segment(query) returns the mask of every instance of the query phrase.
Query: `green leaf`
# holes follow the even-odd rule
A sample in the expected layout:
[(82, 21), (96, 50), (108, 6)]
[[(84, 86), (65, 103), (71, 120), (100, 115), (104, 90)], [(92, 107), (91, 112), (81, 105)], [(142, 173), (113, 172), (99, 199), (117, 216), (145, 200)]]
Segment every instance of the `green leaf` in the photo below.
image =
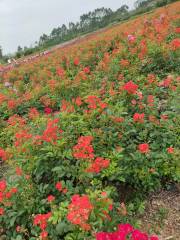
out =
[(60, 222), (56, 227), (56, 229), (57, 233), (61, 235), (65, 232), (66, 232), (67, 226), (68, 225), (64, 222)]

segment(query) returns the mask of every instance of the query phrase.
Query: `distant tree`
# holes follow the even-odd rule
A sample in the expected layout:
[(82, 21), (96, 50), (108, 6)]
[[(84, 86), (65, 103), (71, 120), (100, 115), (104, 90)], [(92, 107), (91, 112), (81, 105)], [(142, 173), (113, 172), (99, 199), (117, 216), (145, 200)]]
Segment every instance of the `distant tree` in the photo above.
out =
[(148, 4), (152, 2), (152, 0), (137, 0), (134, 5), (135, 5), (135, 8), (142, 8), (148, 6)]
[(23, 50), (24, 49), (20, 46), (18, 46), (17, 51), (18, 52), (22, 52)]
[(48, 39), (48, 35), (44, 34), (41, 36), (40, 35), (39, 44), (39, 45), (43, 45)]
[(3, 57), (3, 51), (1, 45), (0, 47), (0, 59), (4, 58)]

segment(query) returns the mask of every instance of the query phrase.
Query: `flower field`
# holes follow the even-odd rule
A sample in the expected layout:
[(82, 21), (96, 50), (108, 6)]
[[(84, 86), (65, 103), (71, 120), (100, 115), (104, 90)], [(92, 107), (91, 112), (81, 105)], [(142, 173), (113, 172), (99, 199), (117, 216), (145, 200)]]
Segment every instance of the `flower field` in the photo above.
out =
[(141, 232), (136, 221), (136, 213), (141, 211), (143, 199), (156, 190), (166, 186), (170, 183), (179, 183), (180, 177), (178, 140), (179, 130), (178, 100), (180, 73), (180, 1), (163, 8), (107, 29), (105, 31), (82, 40), (78, 43), (67, 46), (54, 52), (2, 74), (0, 78), (0, 228), (0, 235), (2, 239), (13, 240), (33, 240), (37, 239), (58, 240), (62, 239), (69, 240), (117, 240), (131, 239), (136, 240), (157, 240), (156, 234)]

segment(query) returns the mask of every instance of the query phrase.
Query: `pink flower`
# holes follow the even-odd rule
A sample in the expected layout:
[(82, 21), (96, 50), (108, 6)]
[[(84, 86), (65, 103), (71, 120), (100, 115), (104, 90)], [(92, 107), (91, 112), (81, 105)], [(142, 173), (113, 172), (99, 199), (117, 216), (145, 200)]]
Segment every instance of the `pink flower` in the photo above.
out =
[(150, 240), (158, 240), (160, 239), (156, 236), (152, 236), (151, 235)]
[(138, 230), (134, 230), (131, 237), (132, 240), (148, 240), (148, 235), (145, 233), (143, 233)]
[(131, 42), (135, 42), (136, 41), (136, 37), (133, 35), (128, 35), (128, 41)]
[(109, 234), (104, 232), (99, 232), (101, 233), (97, 233), (96, 236), (96, 240), (109, 240), (110, 238), (109, 239)]
[(132, 232), (134, 229), (131, 225), (127, 223), (128, 224), (122, 224), (118, 225), (118, 232), (124, 232), (126, 235)]

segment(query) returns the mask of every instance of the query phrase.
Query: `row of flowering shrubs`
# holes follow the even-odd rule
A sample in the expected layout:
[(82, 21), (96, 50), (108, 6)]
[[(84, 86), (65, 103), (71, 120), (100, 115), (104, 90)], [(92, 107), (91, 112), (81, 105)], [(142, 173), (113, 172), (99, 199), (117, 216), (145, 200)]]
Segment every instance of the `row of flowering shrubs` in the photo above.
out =
[[(2, 167), (0, 185), (0, 235), (6, 240), (30, 240), (41, 239), (56, 240), (60, 239), (71, 240), (112, 239), (155, 240), (157, 237), (143, 233), (127, 224), (133, 224), (136, 228), (135, 214), (142, 209), (141, 199), (165, 184), (171, 182), (179, 182), (178, 157), (179, 153), (177, 140), (179, 123), (178, 112), (178, 94), (180, 75), (179, 52), (180, 45), (178, 21), (178, 13), (179, 1), (165, 8), (159, 9), (145, 17), (141, 17), (121, 25), (113, 27), (98, 35), (90, 37), (76, 45), (66, 47), (51, 54), (19, 67), (0, 76), (0, 163)], [(119, 225), (118, 230), (114, 228), (122, 222), (126, 225)]]

